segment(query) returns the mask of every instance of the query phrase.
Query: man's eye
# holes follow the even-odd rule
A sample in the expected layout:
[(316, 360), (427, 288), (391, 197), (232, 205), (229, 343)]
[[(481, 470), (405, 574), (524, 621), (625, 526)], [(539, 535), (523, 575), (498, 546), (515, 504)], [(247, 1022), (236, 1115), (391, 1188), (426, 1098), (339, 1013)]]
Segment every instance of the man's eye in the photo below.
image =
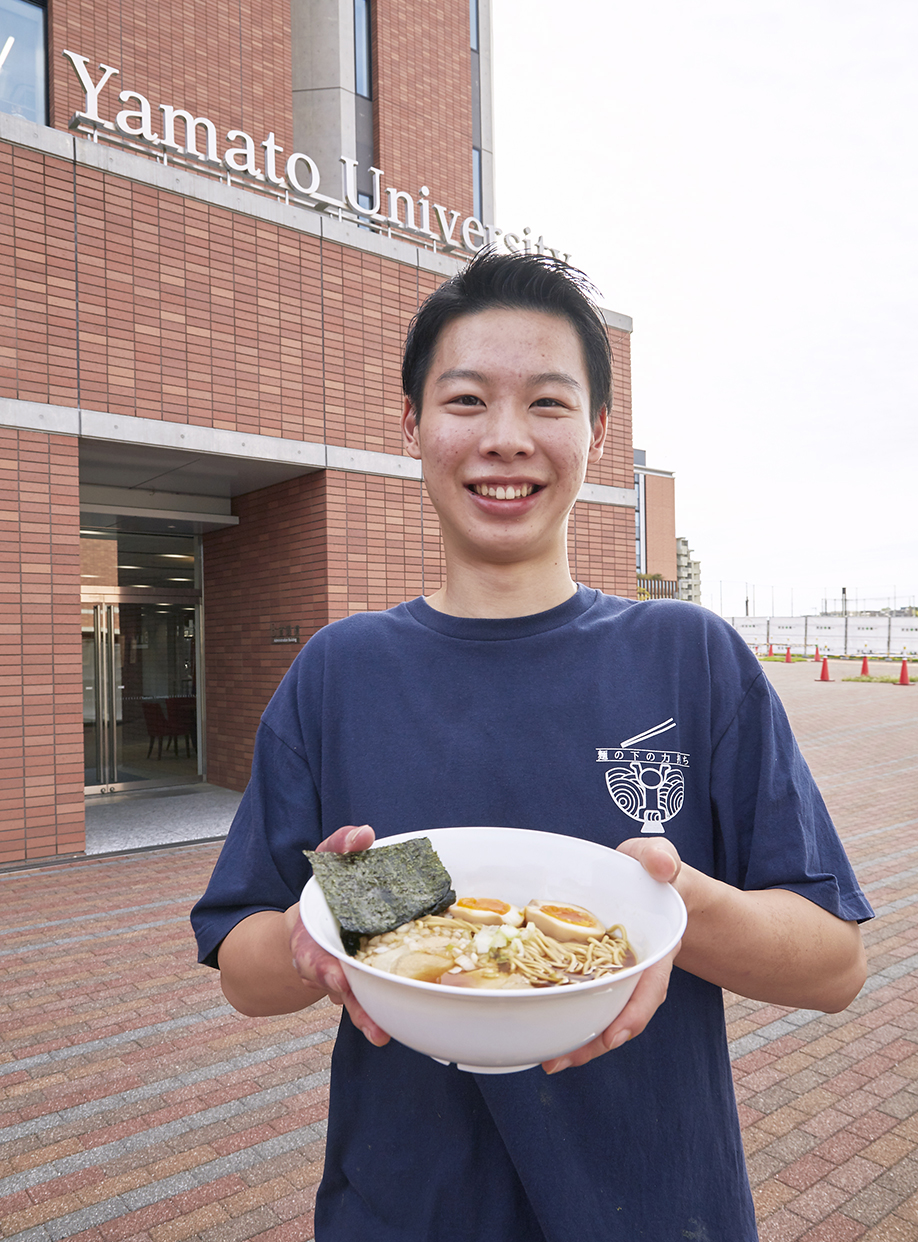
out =
[(563, 404), (559, 400), (549, 397), (544, 397), (533, 402), (533, 405), (537, 407), (559, 407)]
[(473, 406), (481, 404), (481, 399), (473, 394), (465, 394), (452, 398), (449, 403), (469, 406)]

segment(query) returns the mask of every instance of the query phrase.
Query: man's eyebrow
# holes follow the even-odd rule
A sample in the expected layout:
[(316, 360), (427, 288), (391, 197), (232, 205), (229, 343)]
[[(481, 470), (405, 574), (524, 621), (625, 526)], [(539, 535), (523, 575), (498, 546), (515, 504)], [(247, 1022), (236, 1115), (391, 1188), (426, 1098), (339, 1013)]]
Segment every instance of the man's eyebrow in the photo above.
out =
[(454, 368), (441, 373), (437, 378), (436, 383), (448, 382), (457, 379), (463, 379), (476, 381), (482, 383), (486, 382), (485, 376), (481, 373), (471, 369)]
[[(582, 386), (573, 376), (564, 372), (544, 372), (531, 375), (528, 380), (529, 386), (537, 386), (544, 383), (557, 383), (572, 389), (581, 390)], [(481, 373), (472, 369), (458, 368), (452, 368), (440, 374), (437, 378), (436, 383), (449, 382), (455, 380), (469, 380), (483, 383), (487, 383), (487, 377)]]
[(534, 386), (544, 383), (557, 383), (572, 389), (581, 390), (582, 386), (575, 378), (567, 373), (561, 372), (543, 372), (530, 377), (530, 384)]

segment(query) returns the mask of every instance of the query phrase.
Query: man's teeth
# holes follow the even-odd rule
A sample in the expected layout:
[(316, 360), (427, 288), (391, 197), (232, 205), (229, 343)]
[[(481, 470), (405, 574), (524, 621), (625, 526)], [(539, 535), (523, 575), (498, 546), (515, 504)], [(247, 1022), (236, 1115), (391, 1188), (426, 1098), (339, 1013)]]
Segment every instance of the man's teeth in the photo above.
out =
[(511, 485), (505, 486), (498, 486), (478, 484), (473, 486), (472, 490), (477, 494), (483, 497), (494, 498), (501, 500), (512, 500), (525, 497), (531, 494), (534, 489), (534, 485), (523, 485), (516, 487)]

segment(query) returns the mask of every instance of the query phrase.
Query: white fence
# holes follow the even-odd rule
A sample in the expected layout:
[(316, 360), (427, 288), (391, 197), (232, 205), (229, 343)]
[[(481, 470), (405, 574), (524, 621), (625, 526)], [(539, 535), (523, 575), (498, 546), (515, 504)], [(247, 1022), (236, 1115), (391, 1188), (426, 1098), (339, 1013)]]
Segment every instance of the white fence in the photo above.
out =
[(860, 657), (865, 655), (880, 658), (912, 658), (918, 655), (918, 617), (851, 616), (845, 617), (817, 616), (794, 617), (737, 617), (727, 618), (750, 645), (763, 655), (771, 644), (775, 654), (784, 654), (789, 646), (792, 654), (814, 655), (818, 646), (820, 655)]

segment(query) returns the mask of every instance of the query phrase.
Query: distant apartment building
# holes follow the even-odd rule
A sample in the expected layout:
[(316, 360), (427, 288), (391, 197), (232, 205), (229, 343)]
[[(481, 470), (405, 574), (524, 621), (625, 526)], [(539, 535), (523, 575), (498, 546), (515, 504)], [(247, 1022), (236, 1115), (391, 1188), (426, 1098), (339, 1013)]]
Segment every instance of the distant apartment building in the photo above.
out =
[(687, 539), (675, 536), (675, 486), (673, 472), (646, 466), (646, 450), (634, 449), (635, 512), (635, 540), (639, 598), (675, 598), (701, 604), (700, 561), (693, 560)]
[(686, 538), (677, 536), (676, 542), (677, 577), (678, 598), (701, 605), (701, 582), (700, 561), (692, 559), (693, 553)]
[(635, 557), (638, 580), (638, 598), (678, 598), (675, 517), (674, 477), (673, 472), (647, 467), (645, 450), (634, 449), (635, 518)]

